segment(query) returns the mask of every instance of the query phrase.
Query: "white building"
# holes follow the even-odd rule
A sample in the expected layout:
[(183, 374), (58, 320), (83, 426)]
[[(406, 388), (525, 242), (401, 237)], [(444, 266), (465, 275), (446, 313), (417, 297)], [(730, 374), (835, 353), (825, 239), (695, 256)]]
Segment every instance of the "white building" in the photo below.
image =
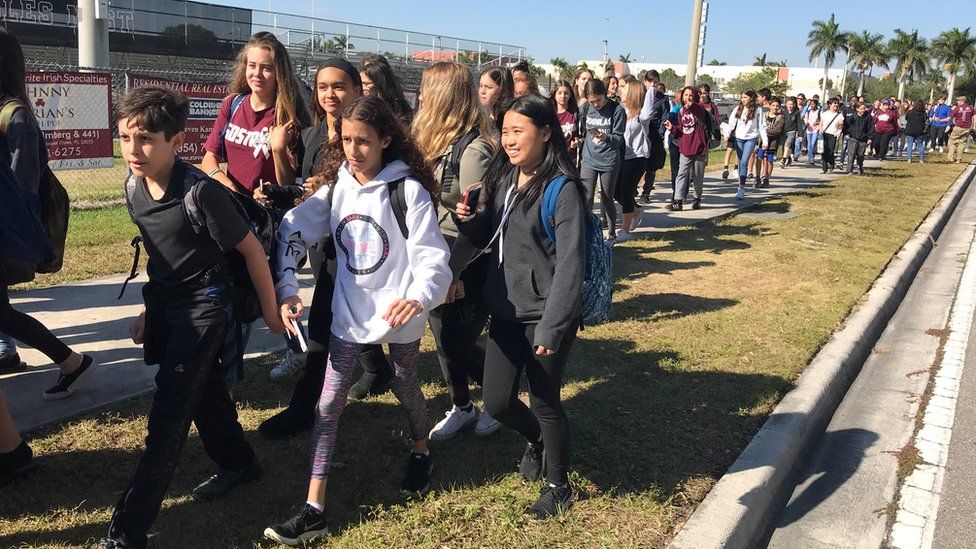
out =
[[(773, 67), (777, 72), (777, 81), (788, 83), (787, 96), (802, 93), (809, 97), (821, 93), (820, 81), (823, 77), (824, 72), (822, 68), (800, 67)], [(712, 77), (720, 91), (725, 83), (743, 74), (757, 72), (764, 67), (754, 66), (707, 65), (698, 68), (697, 75), (707, 74)], [(627, 74), (637, 75), (643, 71), (654, 69), (660, 72), (670, 69), (683, 78), (686, 71), (686, 64), (647, 63), (630, 62), (632, 63), (614, 62), (615, 73), (618, 77)], [(845, 68), (830, 68), (827, 74), (833, 89), (839, 89)], [(583, 60), (589, 67), (593, 68), (598, 76), (603, 76), (602, 60)], [(555, 78), (555, 72), (551, 63), (538, 65), (549, 74)], [(856, 73), (848, 71), (847, 79), (857, 78)]]

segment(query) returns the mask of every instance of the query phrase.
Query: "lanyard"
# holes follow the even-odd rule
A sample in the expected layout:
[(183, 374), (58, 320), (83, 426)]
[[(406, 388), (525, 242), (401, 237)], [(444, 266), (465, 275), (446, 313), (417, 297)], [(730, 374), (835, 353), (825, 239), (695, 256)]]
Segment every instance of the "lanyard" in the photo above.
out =
[(514, 206), (515, 198), (514, 191), (518, 184), (513, 184), (507, 191), (505, 196), (503, 214), (499, 225), (489, 244), (486, 248), (490, 248), (493, 242), (498, 238), (499, 248), (499, 259), (498, 263), (500, 267), (503, 261), (504, 247), (504, 239), (505, 227)]

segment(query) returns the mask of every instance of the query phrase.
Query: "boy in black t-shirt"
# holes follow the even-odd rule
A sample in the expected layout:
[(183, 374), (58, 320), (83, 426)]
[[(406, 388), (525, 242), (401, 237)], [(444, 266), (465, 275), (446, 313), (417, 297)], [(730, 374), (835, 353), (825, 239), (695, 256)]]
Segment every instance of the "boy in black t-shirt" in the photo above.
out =
[[(273, 333), (285, 332), (277, 311), (272, 277), (264, 250), (225, 188), (176, 156), (188, 114), (188, 100), (177, 92), (161, 87), (142, 87), (129, 92), (116, 106), (121, 154), (131, 171), (131, 192), (127, 192), (130, 214), (139, 229), (147, 251), (149, 281), (143, 289), (146, 306), (129, 330), (134, 342), (144, 345), (147, 363), (160, 365), (156, 380), (157, 389), (149, 415), (146, 448), (131, 483), (117, 504), (103, 547), (146, 547), (148, 532), (160, 508), (192, 420), (208, 454), (217, 464), (219, 472), (193, 490), (195, 500), (212, 500), (224, 496), (236, 487), (261, 477), (261, 469), (237, 419), (236, 408), (225, 383), (226, 366), (220, 359), (225, 349), (236, 344), (236, 330), (232, 330), (232, 287), (225, 253), (235, 249), (243, 256), (260, 301), (263, 317)], [(184, 203), (184, 195), (193, 184), (198, 186), (195, 192), (199, 229), (192, 225)]]

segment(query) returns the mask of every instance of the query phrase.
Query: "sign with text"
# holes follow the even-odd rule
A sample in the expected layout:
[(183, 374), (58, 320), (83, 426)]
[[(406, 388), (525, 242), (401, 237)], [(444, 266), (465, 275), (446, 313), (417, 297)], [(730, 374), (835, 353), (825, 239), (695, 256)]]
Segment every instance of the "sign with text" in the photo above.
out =
[(228, 82), (209, 82), (205, 83), (177, 81), (142, 75), (132, 75), (130, 82), (131, 88), (150, 85), (168, 87), (180, 92), (188, 98), (190, 105), (190, 112), (184, 134), (184, 142), (178, 152), (179, 156), (187, 162), (200, 163), (205, 153), (204, 145), (212, 130), (223, 100), (228, 94)]
[(46, 142), (51, 168), (55, 170), (101, 168), (113, 167), (113, 134), (111, 124), (112, 75), (105, 73), (40, 72), (30, 72), (26, 74), (27, 93)]

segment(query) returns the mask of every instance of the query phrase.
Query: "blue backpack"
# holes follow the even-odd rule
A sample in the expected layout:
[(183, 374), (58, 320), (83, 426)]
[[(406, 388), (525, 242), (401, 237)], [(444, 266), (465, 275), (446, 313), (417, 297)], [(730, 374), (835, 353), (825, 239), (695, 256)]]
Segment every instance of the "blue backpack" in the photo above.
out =
[[(585, 234), (586, 258), (582, 294), (582, 325), (597, 325), (609, 321), (612, 307), (612, 249), (605, 243), (598, 218), (591, 212), (586, 212), (584, 216), (586, 221)], [(555, 218), (558, 195), (569, 179), (563, 175), (551, 181), (545, 189), (541, 209), (542, 225), (551, 242), (556, 243)]]

